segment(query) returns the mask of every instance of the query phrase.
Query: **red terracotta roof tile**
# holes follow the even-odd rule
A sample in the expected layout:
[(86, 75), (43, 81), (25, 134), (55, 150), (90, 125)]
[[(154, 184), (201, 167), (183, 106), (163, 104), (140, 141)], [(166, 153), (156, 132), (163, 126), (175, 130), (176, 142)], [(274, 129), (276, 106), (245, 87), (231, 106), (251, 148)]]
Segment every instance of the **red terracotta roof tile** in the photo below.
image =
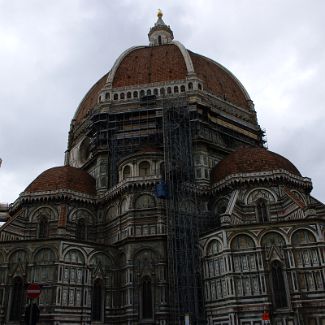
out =
[(186, 65), (182, 54), (177, 46), (172, 44), (166, 44), (166, 45), (146, 47), (144, 48), (136, 49), (129, 53), (122, 61), (116, 71), (113, 82), (113, 87), (122, 87), (168, 81), (185, 79), (187, 72)]
[(25, 190), (25, 192), (30, 193), (50, 191), (63, 190), (70, 190), (83, 193), (92, 195), (96, 194), (96, 183), (95, 179), (86, 172), (78, 168), (73, 167), (69, 166), (62, 166), (60, 167), (54, 167), (47, 170), (40, 174)]
[(243, 91), (238, 84), (231, 75), (219, 66), (212, 61), (198, 54), (189, 51), (194, 67), (194, 69), (197, 75), (203, 82), (204, 89), (209, 91), (217, 96), (230, 102), (240, 107), (249, 109), (248, 105), (247, 100)]
[[(187, 70), (184, 58), (178, 46), (174, 44), (166, 44), (159, 46), (150, 46), (134, 49), (124, 57), (117, 68), (113, 81), (113, 88), (121, 87), (136, 86), (158, 82), (166, 82), (176, 80), (184, 80), (187, 76)], [(201, 55), (188, 51), (194, 66), (194, 70), (197, 75), (203, 82), (203, 87), (215, 95), (232, 103), (243, 108), (249, 109), (249, 107), (245, 93), (233, 76), (227, 71), (217, 64)], [(75, 115), (76, 124), (80, 124), (97, 103), (99, 93), (105, 85), (108, 75), (106, 74), (90, 89), (80, 104)]]
[(233, 174), (258, 172), (278, 170), (279, 169), (283, 169), (295, 175), (300, 176), (301, 175), (297, 168), (287, 159), (278, 154), (260, 147), (257, 148), (253, 147), (251, 148), (241, 148), (231, 153), (218, 163), (211, 172), (211, 179), (212, 183), (216, 183), (220, 181), (228, 176)]
[(77, 110), (76, 117), (75, 115), (76, 123), (80, 124), (83, 120), (94, 107), (96, 105), (98, 98), (99, 93), (104, 86), (106, 82), (108, 74), (107, 72), (100, 80), (98, 80), (88, 92), (80, 104)]

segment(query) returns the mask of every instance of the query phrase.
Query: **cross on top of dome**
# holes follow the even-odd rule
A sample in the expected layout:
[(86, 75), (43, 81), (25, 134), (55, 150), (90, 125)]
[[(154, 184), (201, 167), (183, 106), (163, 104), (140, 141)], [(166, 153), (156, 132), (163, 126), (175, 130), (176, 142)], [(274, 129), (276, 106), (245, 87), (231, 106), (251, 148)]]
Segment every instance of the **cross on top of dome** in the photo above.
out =
[(173, 33), (169, 25), (166, 25), (162, 18), (163, 14), (161, 10), (159, 8), (158, 10), (157, 17), (158, 17), (157, 21), (154, 26), (150, 29), (148, 36), (149, 37), (150, 45), (154, 46), (159, 45), (170, 43), (174, 38)]

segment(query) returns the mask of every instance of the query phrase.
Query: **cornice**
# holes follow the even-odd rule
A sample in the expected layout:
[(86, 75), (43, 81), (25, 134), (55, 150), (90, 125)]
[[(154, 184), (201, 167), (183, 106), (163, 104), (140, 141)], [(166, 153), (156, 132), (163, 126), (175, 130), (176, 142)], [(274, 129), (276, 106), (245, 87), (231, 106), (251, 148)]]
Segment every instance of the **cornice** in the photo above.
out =
[(81, 193), (70, 190), (57, 190), (55, 191), (49, 191), (30, 193), (25, 192), (21, 193), (19, 197), (15, 202), (10, 205), (9, 209), (10, 213), (13, 213), (23, 205), (23, 204), (28, 203), (44, 201), (57, 200), (63, 201), (68, 200), (72, 200), (90, 204), (96, 204), (96, 196)]
[(312, 184), (311, 179), (307, 177), (303, 177), (295, 175), (283, 169), (279, 169), (277, 170), (260, 172), (246, 173), (241, 173), (233, 174), (228, 176), (222, 180), (216, 183), (212, 187), (212, 191), (214, 194), (227, 188), (231, 188), (238, 187), (245, 184), (260, 182), (274, 182), (289, 183), (295, 186), (299, 187), (304, 188), (310, 192), (312, 188)]

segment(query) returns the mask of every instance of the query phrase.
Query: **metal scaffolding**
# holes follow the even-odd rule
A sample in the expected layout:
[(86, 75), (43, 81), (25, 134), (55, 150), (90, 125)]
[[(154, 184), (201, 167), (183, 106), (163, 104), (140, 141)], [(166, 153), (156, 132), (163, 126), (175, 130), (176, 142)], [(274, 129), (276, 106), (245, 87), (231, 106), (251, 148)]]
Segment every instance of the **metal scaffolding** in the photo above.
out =
[(211, 212), (199, 210), (199, 206), (202, 202), (202, 197), (197, 198), (199, 187), (195, 180), (195, 174), (193, 158), (195, 152), (199, 151), (197, 146), (204, 145), (211, 151), (224, 155), (242, 144), (253, 145), (261, 141), (259, 137), (253, 139), (233, 130), (227, 128), (216, 122), (217, 118), (221, 119), (217, 112), (209, 110), (209, 107), (197, 103), (190, 105), (185, 94), (180, 94), (176, 97), (167, 97), (157, 100), (156, 96), (144, 96), (130, 106), (119, 107), (111, 106), (107, 111), (99, 110), (93, 114), (88, 134), (91, 140), (92, 149), (107, 154), (108, 165), (107, 170), (108, 179), (107, 188), (111, 188), (118, 183), (118, 165), (121, 160), (135, 153), (144, 146), (160, 148), (164, 154), (164, 170), (162, 183), (168, 188), (165, 204), (166, 208), (168, 272), (170, 320), (169, 324), (184, 324), (184, 319), (188, 314), (192, 325), (204, 324), (203, 300), (201, 280), (202, 271), (200, 267), (198, 241), (200, 233), (212, 227), (217, 220)]
[(164, 101), (163, 112), (163, 126), (165, 173), (165, 180), (168, 186), (169, 195), (166, 204), (167, 224), (168, 228), (167, 239), (169, 282), (169, 296), (171, 312), (171, 324), (183, 324), (185, 315), (189, 315), (191, 319), (191, 324), (199, 324), (202, 317), (202, 306), (198, 246), (198, 215), (196, 197), (196, 192), (192, 190), (195, 183), (192, 147), (191, 124), (190, 111), (185, 98), (179, 98), (175, 100)]
[(141, 147), (148, 146), (161, 147), (163, 142), (162, 137), (162, 115), (157, 112), (155, 96), (146, 96), (140, 99), (140, 106), (124, 111), (113, 112), (114, 110), (107, 112), (95, 112), (92, 117), (92, 122), (89, 129), (88, 135), (91, 139), (91, 144), (92, 150), (103, 150), (108, 152), (108, 189), (118, 183), (118, 172), (117, 167), (120, 160), (138, 151)]

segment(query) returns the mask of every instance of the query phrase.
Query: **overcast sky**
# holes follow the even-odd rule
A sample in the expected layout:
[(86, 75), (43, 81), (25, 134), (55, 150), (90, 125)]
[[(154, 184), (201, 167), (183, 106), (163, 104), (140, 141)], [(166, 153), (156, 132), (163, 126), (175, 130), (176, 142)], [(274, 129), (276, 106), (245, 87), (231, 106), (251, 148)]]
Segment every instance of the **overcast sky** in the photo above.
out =
[(0, 202), (13, 202), (35, 177), (47, 168), (63, 164), (70, 121), (79, 103), (92, 84), (109, 70), (120, 53), (131, 46), (148, 44), (147, 33), (156, 20), (156, 12), (159, 7), (164, 11), (163, 20), (173, 28), (175, 38), (193, 51), (214, 59), (232, 71), (245, 86), (254, 102), (260, 125), (266, 129), (269, 149), (283, 155), (292, 161), (304, 176), (311, 177), (314, 185), (313, 196), (325, 202), (325, 80), (325, 1), (321, 0), (230, 0), (224, 1), (210, 0), (160, 0), (117, 0), (0, 0), (0, 157), (4, 160), (0, 169)]

